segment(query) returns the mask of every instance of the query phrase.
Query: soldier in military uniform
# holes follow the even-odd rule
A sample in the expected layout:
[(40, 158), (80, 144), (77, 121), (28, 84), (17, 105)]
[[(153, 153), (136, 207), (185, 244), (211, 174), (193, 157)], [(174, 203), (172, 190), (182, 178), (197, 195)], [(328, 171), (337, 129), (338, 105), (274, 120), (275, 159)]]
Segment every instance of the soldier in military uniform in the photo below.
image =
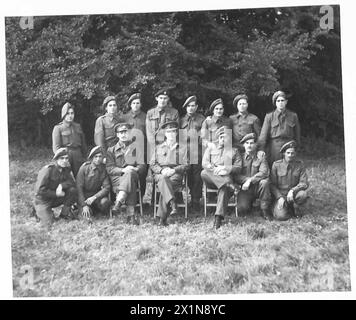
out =
[(94, 141), (96, 146), (100, 146), (105, 158), (106, 156), (106, 152), (108, 148), (114, 146), (118, 140), (116, 134), (114, 130), (115, 125), (119, 122), (119, 118), (117, 112), (117, 105), (115, 96), (107, 96), (104, 100), (102, 106), (103, 111), (105, 114), (97, 118), (95, 125), (94, 132)]
[(244, 153), (244, 146), (240, 142), (241, 140), (246, 134), (253, 133), (258, 137), (259, 137), (261, 130), (261, 124), (259, 118), (255, 115), (248, 112), (248, 96), (244, 94), (240, 94), (235, 97), (233, 101), (233, 106), (239, 111), (235, 114), (230, 116), (231, 121), (232, 119), (233, 139), (233, 146), (239, 149), (239, 153)]
[(187, 155), (189, 167), (187, 172), (188, 182), (188, 186), (190, 190), (193, 211), (200, 211), (200, 200), (202, 193), (201, 167), (202, 157), (202, 149), (200, 131), (205, 117), (201, 114), (197, 112), (198, 105), (196, 96), (189, 96), (183, 104), (182, 109), (186, 108), (186, 113), (180, 120), (180, 126), (182, 137), (180, 137), (180, 143), (184, 142), (187, 146)]
[(111, 203), (108, 197), (110, 190), (110, 181), (104, 164), (103, 163), (103, 153), (100, 146), (96, 146), (91, 150), (87, 160), (80, 168), (76, 180), (78, 195), (79, 212), (82, 216), (90, 221), (92, 216), (100, 213), (104, 215), (108, 215)]
[(169, 205), (171, 209), (170, 215), (174, 215), (177, 211), (176, 199), (175, 194), (182, 186), (183, 175), (188, 170), (186, 151), (186, 146), (180, 146), (177, 142), (178, 122), (174, 121), (169, 121), (161, 125), (160, 130), (163, 130), (166, 138), (164, 142), (157, 146), (151, 160), (150, 165), (152, 171), (159, 190), (160, 191), (159, 204), (157, 215), (160, 219), (159, 225), (163, 226), (167, 226), (168, 208)]
[(211, 115), (206, 118), (202, 124), (201, 130), (202, 144), (204, 149), (209, 146), (212, 148), (214, 147), (214, 139), (216, 131), (221, 127), (226, 127), (232, 129), (232, 120), (224, 115), (224, 109), (223, 102), (221, 98), (220, 98), (213, 101), (210, 106), (208, 112)]
[(258, 158), (257, 153), (257, 147), (256, 145), (257, 137), (255, 133), (249, 133), (242, 138), (240, 142), (244, 147), (245, 151), (242, 157), (242, 169), (240, 173), (235, 176), (235, 181), (242, 187), (237, 196), (238, 212), (245, 213), (251, 209), (252, 203), (257, 197), (260, 201), (260, 207), (262, 212), (262, 216), (266, 219), (271, 220), (270, 207), (271, 197), (269, 185), (269, 169), (268, 164), (265, 158)]
[(299, 145), (300, 143), (300, 126), (297, 114), (287, 109), (286, 106), (288, 101), (286, 94), (282, 91), (276, 91), (272, 98), (273, 105), (276, 107), (275, 111), (266, 114), (258, 141), (258, 145), (266, 152), (268, 162), (271, 167), (274, 161), (281, 159), (281, 155), (279, 151), (282, 145), (291, 140), (296, 140)]
[(233, 182), (233, 177), (239, 173), (241, 169), (241, 157), (237, 148), (232, 148), (231, 131), (228, 127), (221, 127), (215, 134), (217, 138), (217, 144), (209, 145), (203, 156), (202, 162), (203, 170), (201, 173), (201, 177), (208, 187), (214, 187), (218, 189), (217, 204), (215, 214), (214, 226), (216, 229), (220, 228), (228, 207), (228, 202), (233, 192), (236, 191)]
[(73, 174), (76, 176), (79, 169), (81, 165), (84, 161), (84, 156), (87, 151), (87, 147), (84, 134), (81, 127), (79, 123), (74, 122), (74, 118), (75, 114), (74, 110), (74, 106), (67, 102), (63, 105), (61, 113), (62, 121), (54, 127), (52, 135), (52, 149), (55, 154), (59, 148), (66, 147), (68, 150), (69, 156), (69, 160)]
[(108, 148), (107, 153), (107, 159), (106, 166), (112, 185), (113, 191), (116, 195), (115, 204), (112, 211), (117, 214), (120, 210), (120, 208), (125, 202), (127, 205), (127, 209), (128, 217), (127, 222), (135, 225), (139, 224), (139, 220), (137, 216), (135, 216), (135, 206), (137, 203), (137, 190), (139, 177), (144, 171), (145, 166), (144, 161), (143, 150), (134, 146), (129, 138), (131, 126), (126, 123), (119, 123), (114, 127), (119, 140), (115, 146)]
[[(132, 128), (131, 133), (131, 137), (136, 145), (144, 151), (145, 163), (147, 163), (147, 153), (146, 124), (146, 113), (141, 110), (142, 105), (141, 100), (141, 93), (135, 93), (129, 97), (127, 104), (129, 111), (122, 116), (120, 122), (124, 122), (129, 124)], [(146, 185), (146, 179), (148, 166), (146, 164), (145, 170), (140, 177), (140, 185), (142, 197), (145, 193)]]
[(286, 220), (293, 216), (300, 216), (300, 206), (306, 202), (307, 198), (307, 194), (306, 190), (309, 186), (308, 178), (302, 161), (296, 159), (296, 141), (292, 140), (283, 145), (280, 150), (283, 157), (283, 159), (275, 161), (272, 166), (270, 178), (271, 180), (271, 191), (274, 196), (276, 201), (273, 207), (273, 215), (276, 220)]
[(155, 146), (163, 142), (165, 137), (163, 132), (159, 130), (163, 123), (170, 121), (179, 121), (179, 116), (178, 111), (174, 108), (169, 106), (169, 94), (168, 90), (162, 89), (155, 94), (155, 98), (157, 102), (156, 106), (147, 112), (146, 121), (146, 132), (149, 151), (148, 155), (150, 160), (155, 147)]
[(55, 153), (53, 159), (53, 163), (45, 166), (39, 171), (35, 188), (35, 194), (34, 205), (36, 214), (43, 226), (49, 229), (54, 221), (54, 217), (52, 208), (63, 205), (60, 215), (65, 218), (74, 218), (70, 207), (77, 201), (77, 191), (75, 187), (75, 182), (71, 173), (69, 160), (69, 156), (67, 148), (59, 148)]

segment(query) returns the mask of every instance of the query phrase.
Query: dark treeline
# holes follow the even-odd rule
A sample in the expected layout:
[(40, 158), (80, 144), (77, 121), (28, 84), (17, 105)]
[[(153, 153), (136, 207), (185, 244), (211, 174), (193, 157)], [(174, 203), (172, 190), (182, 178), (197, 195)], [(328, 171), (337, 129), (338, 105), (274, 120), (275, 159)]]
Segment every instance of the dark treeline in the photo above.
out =
[(34, 17), (34, 28), (22, 30), (19, 17), (6, 17), (7, 88), (9, 136), (10, 142), (21, 141), (29, 145), (50, 145), (53, 126), (60, 121), (60, 109), (67, 100), (77, 107), (76, 121), (81, 123), (90, 145), (93, 140), (93, 130), (96, 117), (101, 113), (100, 105), (107, 94), (117, 94), (120, 111), (125, 111), (127, 97), (134, 92), (141, 91), (143, 98), (143, 107), (145, 111), (154, 106), (154, 92), (163, 86), (171, 88), (171, 99), (173, 106), (179, 109), (188, 95), (194, 94), (198, 95), (201, 111), (205, 111), (213, 100), (219, 97), (223, 98), (227, 115), (233, 114), (232, 101), (235, 95), (242, 92), (247, 93), (250, 98), (249, 109), (263, 120), (266, 113), (273, 109), (271, 99), (273, 92), (278, 89), (286, 90), (290, 95), (289, 108), (297, 112), (301, 122), (303, 136), (318, 137), (334, 142), (343, 142), (343, 117), (342, 100), (339, 7), (334, 5), (334, 29), (324, 31), (320, 27), (320, 7), (270, 8), (241, 10), (109, 15), (61, 16), (46, 16)]

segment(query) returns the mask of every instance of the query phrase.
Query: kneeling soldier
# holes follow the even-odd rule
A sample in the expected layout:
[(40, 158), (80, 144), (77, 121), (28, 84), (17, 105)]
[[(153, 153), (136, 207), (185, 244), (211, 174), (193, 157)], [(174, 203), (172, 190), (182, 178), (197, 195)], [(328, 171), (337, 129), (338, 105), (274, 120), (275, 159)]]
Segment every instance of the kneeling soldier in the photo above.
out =
[(75, 187), (75, 182), (71, 173), (71, 169), (69, 161), (69, 157), (67, 148), (59, 148), (55, 153), (53, 158), (54, 162), (43, 167), (38, 174), (35, 190), (35, 195), (34, 204), (37, 217), (41, 220), (42, 225), (48, 229), (51, 227), (54, 217), (52, 208), (57, 207), (63, 204), (60, 215), (65, 218), (73, 218), (73, 215), (71, 211), (71, 206), (77, 201), (77, 191)]
[(276, 202), (273, 208), (273, 214), (275, 219), (280, 220), (286, 220), (293, 216), (299, 216), (299, 206), (305, 203), (307, 199), (307, 195), (306, 190), (309, 186), (307, 175), (303, 163), (296, 159), (296, 142), (292, 140), (283, 145), (280, 150), (283, 155), (283, 159), (275, 161), (272, 166), (271, 173), (271, 191), (275, 198)]
[(241, 157), (237, 149), (231, 147), (231, 128), (229, 134), (225, 132), (226, 127), (221, 127), (216, 134), (218, 137), (218, 145), (209, 145), (203, 156), (202, 162), (202, 166), (204, 169), (201, 173), (201, 177), (208, 187), (213, 186), (218, 189), (217, 202), (215, 215), (214, 228), (219, 229), (226, 213), (229, 200), (234, 189), (232, 176), (239, 173), (241, 169)]
[(110, 202), (108, 196), (110, 189), (110, 183), (103, 160), (103, 152), (101, 146), (96, 146), (91, 151), (88, 157), (88, 161), (83, 164), (80, 168), (76, 180), (78, 193), (79, 213), (81, 213), (83, 217), (90, 220), (92, 215), (99, 213), (104, 215), (108, 215), (110, 207)]
[(143, 150), (134, 147), (131, 140), (129, 138), (129, 129), (132, 127), (127, 123), (118, 123), (115, 127), (115, 131), (119, 140), (115, 146), (108, 148), (107, 153), (107, 159), (106, 166), (112, 185), (113, 191), (116, 195), (116, 200), (113, 209), (114, 214), (119, 212), (122, 205), (126, 203), (128, 208), (126, 210), (128, 214), (127, 222), (136, 225), (140, 224), (137, 215), (135, 218), (135, 206), (137, 203), (137, 192), (139, 176), (145, 173), (145, 167), (143, 154)]
[(255, 133), (249, 133), (242, 138), (240, 142), (243, 146), (245, 150), (244, 154), (242, 156), (242, 172), (235, 177), (236, 182), (241, 185), (241, 189), (238, 194), (237, 199), (237, 208), (239, 212), (244, 213), (251, 209), (253, 201), (258, 198), (260, 201), (260, 206), (263, 218), (270, 220), (272, 218), (269, 210), (271, 199), (269, 184), (269, 171), (268, 164), (265, 158), (258, 158), (257, 153), (257, 144), (256, 146), (257, 137)]
[(165, 141), (156, 147), (150, 165), (152, 171), (160, 193), (159, 202), (159, 207), (157, 211), (157, 215), (160, 219), (159, 225), (163, 226), (167, 226), (168, 209), (168, 205), (170, 205), (171, 209), (170, 215), (174, 215), (177, 211), (175, 194), (182, 186), (183, 175), (188, 169), (186, 153), (186, 146), (180, 146), (177, 142), (178, 121), (169, 121), (160, 126), (164, 131)]

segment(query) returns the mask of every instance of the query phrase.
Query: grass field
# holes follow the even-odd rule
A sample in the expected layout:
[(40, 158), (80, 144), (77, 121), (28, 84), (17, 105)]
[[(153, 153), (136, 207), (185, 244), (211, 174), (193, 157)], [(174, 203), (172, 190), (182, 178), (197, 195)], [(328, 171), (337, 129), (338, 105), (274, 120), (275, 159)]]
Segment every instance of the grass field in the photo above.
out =
[[(37, 171), (50, 160), (50, 150), (42, 149), (21, 150), (10, 147), (10, 182), (13, 282), (14, 297), (41, 296), (118, 296), (259, 293), (342, 291), (351, 291), (346, 203), (345, 168), (344, 159), (333, 156), (320, 161), (315, 159), (304, 159), (311, 186), (309, 190), (310, 198), (303, 211), (304, 217), (284, 222), (266, 222), (256, 215), (236, 218), (232, 215), (226, 218), (223, 227), (216, 231), (212, 229), (213, 219), (211, 215), (205, 220), (203, 215), (190, 216), (186, 222), (182, 214), (166, 228), (159, 228), (153, 221), (151, 209), (147, 209), (140, 227), (126, 225), (124, 215), (111, 219), (94, 220), (92, 226), (83, 221), (57, 221), (50, 233), (41, 232), (40, 225), (29, 215)], [(25, 267), (30, 265), (34, 278), (33, 287), (24, 285)]]

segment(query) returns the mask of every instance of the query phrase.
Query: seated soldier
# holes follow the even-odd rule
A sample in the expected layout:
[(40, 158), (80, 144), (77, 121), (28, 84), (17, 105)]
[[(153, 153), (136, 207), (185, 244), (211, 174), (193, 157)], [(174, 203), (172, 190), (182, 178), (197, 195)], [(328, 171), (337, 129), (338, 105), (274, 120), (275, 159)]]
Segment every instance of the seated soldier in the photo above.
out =
[(296, 142), (292, 140), (283, 145), (280, 150), (283, 156), (283, 159), (275, 161), (272, 166), (270, 178), (271, 180), (271, 191), (274, 196), (276, 201), (273, 207), (273, 215), (276, 220), (286, 220), (293, 216), (300, 216), (299, 206), (305, 203), (307, 199), (307, 194), (306, 190), (309, 186), (307, 175), (303, 163), (296, 159)]
[(239, 173), (241, 169), (241, 157), (237, 149), (238, 148), (232, 148), (231, 143), (231, 130), (225, 127), (221, 127), (216, 134), (218, 138), (217, 145), (209, 145), (203, 156), (202, 163), (203, 170), (201, 173), (202, 180), (206, 183), (208, 187), (215, 187), (218, 189), (217, 202), (215, 214), (214, 226), (217, 230), (221, 225), (227, 210), (229, 200), (235, 188), (234, 188), (232, 176)]
[(157, 183), (158, 188), (160, 192), (159, 203), (159, 207), (156, 215), (160, 218), (159, 226), (167, 226), (168, 208), (170, 204), (171, 210), (170, 215), (174, 215), (177, 211), (175, 194), (182, 186), (183, 175), (188, 169), (186, 154), (186, 146), (180, 146), (177, 142), (178, 122), (174, 121), (169, 121), (161, 125), (161, 128), (164, 132), (165, 140), (155, 148), (150, 164), (151, 169), (154, 175), (154, 179)]
[(71, 173), (71, 169), (69, 161), (69, 157), (67, 148), (59, 148), (54, 155), (53, 160), (54, 162), (45, 166), (39, 171), (35, 188), (35, 194), (34, 205), (37, 217), (39, 218), (43, 226), (49, 230), (52, 225), (54, 220), (54, 216), (52, 208), (57, 207), (63, 204), (60, 215), (64, 218), (73, 218), (73, 214), (70, 207), (77, 201), (77, 191), (75, 187), (75, 182)]
[(85, 162), (79, 169), (76, 180), (78, 193), (79, 212), (82, 216), (90, 221), (92, 216), (98, 214), (108, 215), (110, 207), (110, 202), (108, 196), (110, 189), (110, 181), (106, 171), (105, 165), (103, 163), (103, 152), (101, 146), (95, 146), (90, 152), (88, 159), (89, 161)]
[(135, 213), (135, 206), (137, 203), (137, 195), (138, 181), (141, 174), (145, 174), (145, 167), (143, 155), (144, 150), (134, 147), (131, 140), (129, 138), (129, 130), (132, 127), (127, 123), (119, 123), (115, 125), (115, 131), (119, 140), (115, 146), (108, 148), (107, 153), (107, 157), (106, 168), (112, 184), (113, 191), (116, 195), (115, 204), (113, 208), (113, 213), (116, 214), (120, 211), (121, 206), (126, 203), (128, 208), (126, 210), (128, 214), (127, 222), (135, 225), (139, 225), (139, 217)]
[(269, 184), (269, 171), (268, 164), (265, 158), (258, 158), (257, 153), (257, 144), (256, 146), (257, 137), (255, 133), (249, 133), (242, 138), (240, 142), (243, 146), (245, 150), (244, 154), (242, 156), (242, 168), (241, 173), (235, 176), (235, 180), (241, 187), (237, 197), (237, 208), (240, 213), (245, 213), (251, 209), (253, 201), (257, 198), (260, 200), (260, 206), (263, 218), (270, 220), (272, 218), (269, 210), (271, 199)]

